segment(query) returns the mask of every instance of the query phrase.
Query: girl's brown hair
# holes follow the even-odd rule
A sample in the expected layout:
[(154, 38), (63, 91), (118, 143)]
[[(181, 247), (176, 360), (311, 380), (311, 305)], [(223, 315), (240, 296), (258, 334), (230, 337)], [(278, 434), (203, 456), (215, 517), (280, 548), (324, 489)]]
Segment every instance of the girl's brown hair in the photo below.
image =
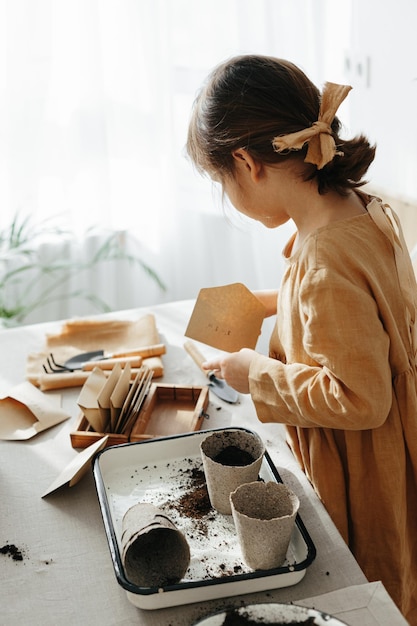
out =
[[(272, 145), (273, 138), (307, 128), (318, 120), (321, 95), (318, 89), (297, 66), (288, 61), (271, 57), (254, 55), (246, 55), (233, 58), (214, 69), (195, 101), (188, 132), (187, 151), (197, 169), (223, 181), (234, 172), (233, 150), (244, 148), (255, 158), (266, 163), (280, 163), (288, 159), (305, 159), (307, 144), (299, 151), (284, 154), (275, 152)], [(351, 189), (366, 184), (363, 178), (375, 156), (375, 147), (371, 145), (365, 136), (361, 135), (350, 140), (343, 140), (338, 136), (342, 125), (336, 116), (331, 126), (338, 152), (342, 152), (344, 156), (337, 156), (319, 171), (315, 165), (305, 164), (304, 175), (305, 180), (316, 179), (320, 194), (333, 189), (344, 196)]]

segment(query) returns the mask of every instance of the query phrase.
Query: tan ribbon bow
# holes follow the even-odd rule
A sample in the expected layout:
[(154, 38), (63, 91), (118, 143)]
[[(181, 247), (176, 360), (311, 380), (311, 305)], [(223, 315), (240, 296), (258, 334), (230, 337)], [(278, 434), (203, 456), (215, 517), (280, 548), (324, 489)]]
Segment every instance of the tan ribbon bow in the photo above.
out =
[(276, 152), (281, 152), (291, 150), (300, 150), (308, 142), (308, 147), (305, 162), (315, 164), (318, 169), (322, 169), (326, 164), (332, 161), (335, 155), (343, 155), (343, 153), (337, 151), (335, 142), (332, 135), (331, 124), (340, 105), (346, 97), (352, 87), (345, 85), (340, 85), (335, 83), (327, 82), (324, 87), (318, 120), (309, 127), (299, 131), (285, 135), (275, 137), (272, 142), (273, 147)]

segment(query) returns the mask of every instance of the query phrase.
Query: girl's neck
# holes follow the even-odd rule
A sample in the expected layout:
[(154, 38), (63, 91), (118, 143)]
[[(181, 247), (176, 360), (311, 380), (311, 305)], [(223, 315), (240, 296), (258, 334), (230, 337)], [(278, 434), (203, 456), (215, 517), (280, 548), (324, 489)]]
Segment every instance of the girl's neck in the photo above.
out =
[(307, 236), (318, 229), (328, 225), (331, 223), (366, 213), (366, 209), (361, 199), (354, 191), (350, 191), (347, 196), (341, 196), (335, 192), (329, 192), (323, 195), (316, 193), (310, 194), (304, 199), (305, 204), (298, 203), (291, 208), (291, 217), (296, 225), (297, 229), (297, 235), (294, 242), (293, 249), (293, 253), (300, 247)]

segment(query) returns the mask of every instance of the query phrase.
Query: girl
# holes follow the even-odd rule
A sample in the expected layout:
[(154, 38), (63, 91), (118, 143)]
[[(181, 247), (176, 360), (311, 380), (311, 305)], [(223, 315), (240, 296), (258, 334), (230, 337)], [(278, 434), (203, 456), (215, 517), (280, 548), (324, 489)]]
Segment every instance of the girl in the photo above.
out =
[(189, 128), (187, 151), (197, 168), (219, 183), (237, 210), (273, 229), (292, 219), (297, 231), (283, 251), (287, 264), (279, 292), (259, 293), (268, 315), (277, 313), (277, 321), (270, 343), (270, 357), (246, 349), (206, 362), (240, 393), (250, 393), (260, 421), (286, 423), (291, 448), (369, 580), (381, 580), (410, 623), (417, 625), (417, 339), (416, 327), (417, 285), (398, 221), (390, 207), (358, 190), (376, 152), (363, 135), (347, 141), (339, 137), (341, 125), (335, 113), (351, 88), (327, 82), (322, 95), (301, 70), (285, 60), (249, 55), (231, 59), (214, 70), (196, 100)]

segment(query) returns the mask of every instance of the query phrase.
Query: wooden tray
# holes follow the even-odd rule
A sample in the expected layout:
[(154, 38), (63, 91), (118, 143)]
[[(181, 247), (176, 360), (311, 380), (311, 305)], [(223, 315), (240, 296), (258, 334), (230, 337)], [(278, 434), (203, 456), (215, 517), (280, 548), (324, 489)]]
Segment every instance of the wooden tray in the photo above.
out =
[(129, 433), (100, 433), (93, 430), (85, 416), (81, 414), (76, 424), (75, 429), (70, 435), (72, 447), (77, 448), (85, 448), (107, 435), (108, 437), (106, 447), (119, 444), (185, 433), (199, 430), (208, 406), (209, 396), (208, 386), (182, 386), (166, 384), (158, 384), (152, 383), (147, 397), (137, 419)]
[(146, 439), (185, 433), (199, 430), (208, 405), (208, 387), (188, 387), (157, 384), (151, 386), (151, 390), (142, 408), (138, 419), (131, 430), (130, 441), (140, 441)]

